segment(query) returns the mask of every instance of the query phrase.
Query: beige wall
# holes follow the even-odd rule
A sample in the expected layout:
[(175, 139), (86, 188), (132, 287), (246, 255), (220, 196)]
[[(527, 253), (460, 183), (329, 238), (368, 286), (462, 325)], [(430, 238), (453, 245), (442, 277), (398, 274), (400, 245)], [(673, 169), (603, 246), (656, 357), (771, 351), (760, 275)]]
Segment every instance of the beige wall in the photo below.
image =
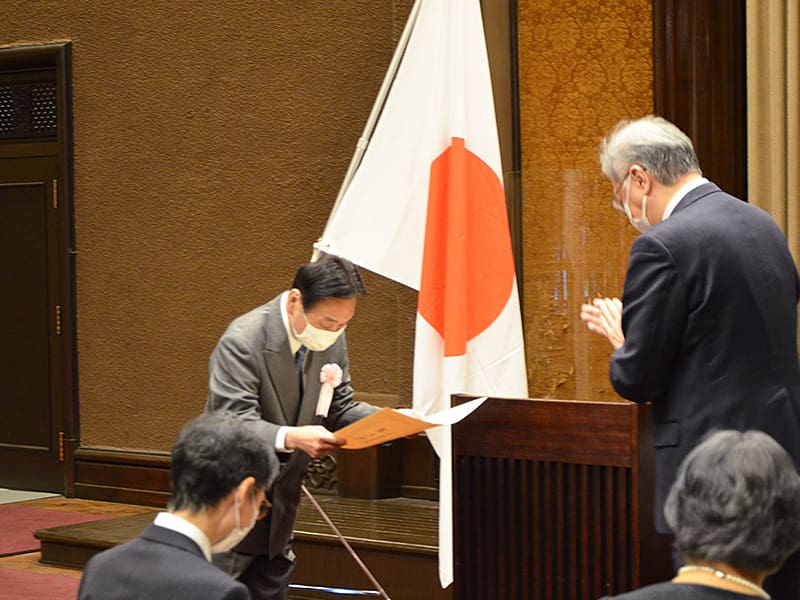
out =
[(608, 380), (608, 361), (612, 347), (603, 339), (586, 332), (579, 318), (580, 304), (595, 295), (621, 296), (629, 249), (635, 233), (625, 219), (609, 207), (612, 187), (601, 177), (597, 155), (598, 142), (619, 119), (635, 117), (652, 112), (652, 31), (650, 0), (624, 0), (607, 3), (588, 0), (519, 0), (519, 21), (521, 132), (522, 155), (524, 308), (530, 396), (603, 400), (618, 400)]
[[(289, 285), (297, 265), (310, 258), (311, 244), (321, 232), (407, 16), (412, 0), (349, 0), (345, 2), (304, 2), (249, 0), (214, 2), (203, 0), (116, 2), (5, 0), (0, 25), (0, 46), (71, 40), (73, 66), (74, 159), (80, 414), (82, 445), (166, 451), (182, 423), (204, 408), (208, 354), (231, 318), (265, 301)], [(369, 276), (370, 295), (359, 303), (359, 315), (347, 333), (354, 362), (352, 377), (361, 391), (409, 396), (414, 295), (409, 291)]]
[[(322, 229), (413, 0), (351, 0), (336, 3), (245, 0), (222, 3), (192, 0), (106, 3), (52, 0), (6, 0), (0, 26), (0, 45), (72, 41), (79, 382), (82, 445), (164, 451), (183, 422), (203, 409), (207, 358), (218, 336), (233, 317), (263, 302), (287, 286)], [(612, 189), (601, 179), (595, 153), (600, 136), (619, 118), (651, 111), (651, 4), (643, 0), (607, 4), (570, 0), (519, 0), (520, 90), (523, 166), (524, 312), (531, 396), (615, 399), (607, 380), (608, 345), (584, 332), (577, 317), (583, 294), (619, 294), (633, 230), (606, 206)], [(410, 401), (415, 293), (366, 273), (369, 296), (359, 301), (358, 315), (348, 330), (354, 382), (360, 392), (395, 395), (403, 405)]]

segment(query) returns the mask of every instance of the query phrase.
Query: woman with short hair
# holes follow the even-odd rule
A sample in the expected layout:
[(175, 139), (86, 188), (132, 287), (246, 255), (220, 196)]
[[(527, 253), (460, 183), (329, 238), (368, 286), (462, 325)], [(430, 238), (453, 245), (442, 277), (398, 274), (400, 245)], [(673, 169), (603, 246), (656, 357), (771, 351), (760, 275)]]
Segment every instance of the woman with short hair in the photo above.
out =
[[(613, 597), (619, 600), (744, 600), (755, 597), (771, 598), (763, 588), (765, 578), (779, 570), (789, 556), (800, 548), (800, 478), (789, 455), (772, 437), (760, 431), (741, 432), (726, 430), (712, 433), (683, 460), (665, 506), (665, 516), (675, 535), (675, 543), (684, 563), (674, 579)], [(800, 599), (800, 589), (796, 591), (774, 600)]]

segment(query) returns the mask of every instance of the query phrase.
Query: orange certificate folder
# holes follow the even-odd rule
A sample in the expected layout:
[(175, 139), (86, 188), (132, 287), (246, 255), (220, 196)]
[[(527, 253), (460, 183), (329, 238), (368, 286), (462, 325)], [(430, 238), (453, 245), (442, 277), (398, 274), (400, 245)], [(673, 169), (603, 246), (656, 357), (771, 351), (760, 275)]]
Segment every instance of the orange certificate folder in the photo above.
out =
[(440, 412), (427, 416), (423, 419), (418, 419), (401, 413), (391, 408), (384, 408), (373, 414), (334, 432), (337, 438), (345, 439), (346, 443), (342, 448), (349, 449), (362, 449), (400, 438), (410, 436), (436, 426), (455, 424), (467, 416), (480, 406), (487, 398), (476, 399)]

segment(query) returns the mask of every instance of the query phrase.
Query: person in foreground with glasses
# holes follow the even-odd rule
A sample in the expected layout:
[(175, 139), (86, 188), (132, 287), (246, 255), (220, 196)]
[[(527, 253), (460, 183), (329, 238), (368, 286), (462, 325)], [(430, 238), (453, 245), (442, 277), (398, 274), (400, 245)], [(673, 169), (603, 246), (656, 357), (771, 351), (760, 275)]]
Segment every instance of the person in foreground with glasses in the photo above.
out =
[(246, 600), (251, 597), (247, 587), (211, 564), (212, 553), (226, 551), (236, 545), (253, 527), (260, 515), (265, 516), (269, 506), (266, 496), (280, 467), (275, 451), (237, 417), (222, 413), (208, 413), (191, 420), (178, 435), (171, 452), (171, 470), (172, 492), (166, 511), (160, 513), (138, 538), (95, 555), (85, 567), (78, 594), (79, 600), (132, 600), (142, 598), (150, 600), (173, 600), (183, 598), (202, 600)]
[[(783, 232), (764, 210), (735, 198), (704, 178), (690, 138), (676, 126), (663, 118), (651, 116), (619, 123), (600, 144), (600, 161), (603, 174), (614, 188), (613, 206), (623, 212), (640, 233), (632, 246), (621, 299), (601, 296), (582, 306), (581, 317), (590, 331), (606, 337), (614, 349), (610, 361), (610, 380), (617, 394), (634, 402), (651, 402), (655, 453), (655, 528), (662, 533), (671, 533), (661, 511), (680, 462), (710, 429), (761, 430), (772, 436), (800, 466), (800, 367), (797, 348), (797, 308), (800, 278)], [(800, 555), (796, 555), (766, 585), (770, 590), (792, 590), (800, 598)]]
[[(771, 598), (762, 586), (766, 576), (777, 571), (789, 555), (800, 548), (800, 478), (789, 455), (774, 439), (759, 430), (743, 432), (724, 430), (712, 433), (688, 455), (681, 465), (665, 505), (665, 516), (675, 533), (676, 546), (685, 563), (671, 582), (660, 583), (613, 597), (619, 600), (745, 600), (751, 598)], [(794, 598), (800, 596), (800, 589), (779, 597)]]

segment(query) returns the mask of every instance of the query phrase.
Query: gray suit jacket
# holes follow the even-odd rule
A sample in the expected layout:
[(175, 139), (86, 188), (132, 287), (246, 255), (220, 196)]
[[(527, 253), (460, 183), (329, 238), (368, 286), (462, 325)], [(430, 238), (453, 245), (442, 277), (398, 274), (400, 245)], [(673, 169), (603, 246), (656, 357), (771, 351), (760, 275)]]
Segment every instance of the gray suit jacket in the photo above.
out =
[(97, 554), (86, 565), (81, 581), (78, 596), (79, 600), (172, 600), (183, 598), (202, 600), (249, 600), (251, 596), (246, 587), (207, 561), (199, 547), (189, 538), (177, 532), (151, 524), (141, 535), (131, 541)]
[[(312, 424), (320, 389), (319, 375), (323, 364), (337, 363), (343, 371), (342, 383), (335, 389), (326, 424), (327, 428), (333, 431), (375, 412), (377, 408), (353, 400), (354, 392), (350, 381), (348, 353), (344, 333), (328, 350), (317, 352), (308, 351), (303, 368), (304, 393), (301, 399), (298, 379), (286, 329), (281, 319), (280, 295), (267, 303), (235, 319), (226, 330), (211, 355), (209, 366), (209, 392), (206, 411), (225, 410), (241, 416), (273, 446), (280, 426), (299, 426)], [(258, 522), (255, 528), (235, 550), (250, 554), (268, 554), (271, 558), (283, 552), (289, 540), (295, 521), (302, 483), (309, 458), (303, 451), (295, 451), (283, 464), (272, 490), (272, 508), (269, 518)]]

